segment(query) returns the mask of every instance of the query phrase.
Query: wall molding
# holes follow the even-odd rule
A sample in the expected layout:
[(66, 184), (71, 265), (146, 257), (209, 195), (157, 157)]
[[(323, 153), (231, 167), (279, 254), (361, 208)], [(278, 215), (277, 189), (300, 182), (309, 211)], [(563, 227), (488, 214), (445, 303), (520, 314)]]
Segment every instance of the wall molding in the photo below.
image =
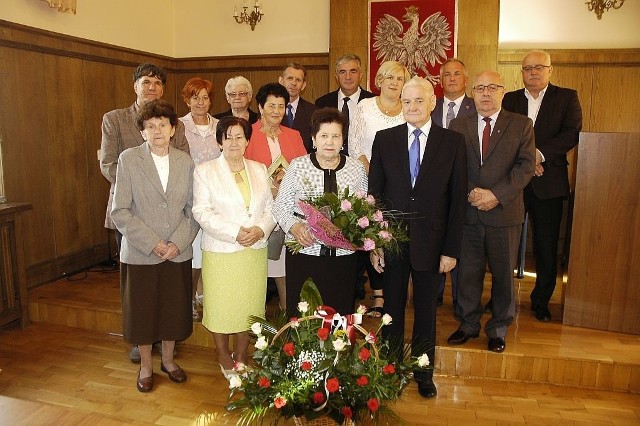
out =
[[(551, 56), (553, 65), (574, 66), (578, 67), (587, 66), (640, 66), (640, 49), (545, 49)], [(498, 49), (498, 62), (500, 65), (521, 64), (523, 57), (532, 49)]]

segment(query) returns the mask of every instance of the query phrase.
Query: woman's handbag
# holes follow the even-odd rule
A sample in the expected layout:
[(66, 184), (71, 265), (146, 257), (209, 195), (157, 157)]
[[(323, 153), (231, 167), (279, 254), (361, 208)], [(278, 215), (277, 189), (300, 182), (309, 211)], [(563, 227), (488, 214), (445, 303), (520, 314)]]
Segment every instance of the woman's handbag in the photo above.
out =
[(285, 233), (278, 225), (272, 232), (268, 238), (268, 260), (278, 260), (280, 259), (285, 237)]

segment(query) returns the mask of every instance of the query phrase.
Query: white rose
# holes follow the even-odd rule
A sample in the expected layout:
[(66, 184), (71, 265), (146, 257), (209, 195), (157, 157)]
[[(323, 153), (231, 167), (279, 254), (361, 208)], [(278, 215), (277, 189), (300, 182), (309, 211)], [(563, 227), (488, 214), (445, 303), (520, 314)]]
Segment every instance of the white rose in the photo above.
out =
[(386, 326), (387, 325), (391, 324), (392, 320), (392, 317), (388, 314), (384, 314), (382, 318), (382, 324)]
[(264, 336), (260, 336), (256, 342), (255, 345), (256, 349), (261, 350), (263, 350), (267, 348), (268, 344), (265, 337)]
[(239, 375), (235, 374), (234, 374), (230, 376), (229, 381), (229, 389), (233, 389), (238, 388), (242, 385), (242, 381)]
[(417, 362), (419, 367), (423, 368), (430, 365), (430, 361), (428, 355), (425, 353), (423, 353), (419, 358), (418, 356)]
[(342, 339), (337, 339), (333, 341), (333, 348), (338, 352), (343, 351), (347, 345), (346, 341)]
[(308, 302), (302, 301), (303, 302), (299, 302), (297, 306), (298, 310), (302, 313), (306, 313), (308, 311), (309, 307), (309, 306)]
[(251, 326), (251, 330), (254, 334), (258, 336), (261, 335), (262, 331), (262, 328), (260, 323), (258, 322), (254, 322)]

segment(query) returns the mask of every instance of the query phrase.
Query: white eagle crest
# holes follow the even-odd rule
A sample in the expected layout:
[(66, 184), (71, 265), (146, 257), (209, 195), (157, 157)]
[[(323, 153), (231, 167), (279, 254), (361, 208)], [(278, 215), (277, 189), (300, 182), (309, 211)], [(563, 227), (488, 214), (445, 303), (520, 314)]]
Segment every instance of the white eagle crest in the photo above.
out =
[(375, 28), (373, 49), (378, 52), (375, 59), (383, 61), (394, 60), (405, 65), (412, 76), (420, 70), (426, 74), (426, 78), (434, 85), (439, 82), (439, 76), (433, 76), (426, 70), (427, 62), (433, 67), (436, 63), (440, 64), (447, 58), (446, 51), (451, 49), (449, 24), (444, 16), (439, 12), (432, 14), (419, 25), (420, 17), (416, 6), (406, 7), (406, 13), (401, 20), (411, 25), (403, 35), (403, 26), (399, 20), (386, 13), (378, 22)]

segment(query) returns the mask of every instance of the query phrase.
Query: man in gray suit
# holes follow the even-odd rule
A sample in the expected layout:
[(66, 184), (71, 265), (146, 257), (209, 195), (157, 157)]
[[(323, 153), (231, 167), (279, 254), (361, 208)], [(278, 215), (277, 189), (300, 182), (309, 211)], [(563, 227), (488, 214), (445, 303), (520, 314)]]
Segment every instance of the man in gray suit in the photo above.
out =
[[(436, 99), (436, 105), (431, 115), (432, 122), (439, 127), (449, 128), (450, 121), (457, 117), (463, 117), (476, 114), (476, 109), (473, 99), (466, 95), (466, 91), (468, 79), (468, 73), (466, 67), (462, 61), (456, 58), (450, 58), (440, 67), (440, 83), (445, 97)], [(458, 269), (457, 267), (451, 271), (453, 307), (455, 311), (457, 305), (457, 293)], [(442, 305), (446, 278), (446, 274), (443, 275), (440, 285), (437, 303), (438, 306)]]
[[(105, 219), (105, 228), (114, 229), (119, 252), (122, 238), (122, 234), (116, 228), (111, 219), (111, 209), (113, 200), (116, 178), (117, 164), (120, 154), (126, 149), (142, 145), (144, 140), (140, 131), (136, 125), (136, 115), (140, 107), (148, 102), (162, 97), (167, 78), (167, 74), (163, 69), (152, 64), (145, 63), (138, 66), (133, 74), (133, 88), (137, 96), (135, 102), (127, 108), (113, 110), (104, 114), (102, 125), (102, 138), (100, 152), (100, 168), (102, 173), (111, 184)], [(184, 124), (179, 120), (175, 133), (171, 139), (170, 145), (189, 154), (189, 147), (185, 135)], [(129, 357), (132, 362), (140, 362), (140, 354), (138, 349), (135, 345), (129, 353)]]
[(526, 116), (509, 112), (501, 108), (504, 95), (504, 82), (499, 73), (485, 70), (475, 78), (473, 89), (477, 114), (454, 119), (450, 124), (450, 129), (464, 135), (467, 149), (468, 195), (459, 270), (458, 311), (460, 326), (448, 339), (448, 344), (463, 344), (470, 338), (478, 337), (481, 327), (480, 321), (484, 310), (481, 300), (487, 261), (492, 275), (492, 316), (485, 325), (485, 331), (489, 339), (488, 350), (495, 352), (504, 352), (507, 329), (513, 320), (515, 309), (513, 274), (516, 263), (519, 239), (524, 216), (523, 190), (534, 174), (536, 160), (535, 143), (532, 121)]

